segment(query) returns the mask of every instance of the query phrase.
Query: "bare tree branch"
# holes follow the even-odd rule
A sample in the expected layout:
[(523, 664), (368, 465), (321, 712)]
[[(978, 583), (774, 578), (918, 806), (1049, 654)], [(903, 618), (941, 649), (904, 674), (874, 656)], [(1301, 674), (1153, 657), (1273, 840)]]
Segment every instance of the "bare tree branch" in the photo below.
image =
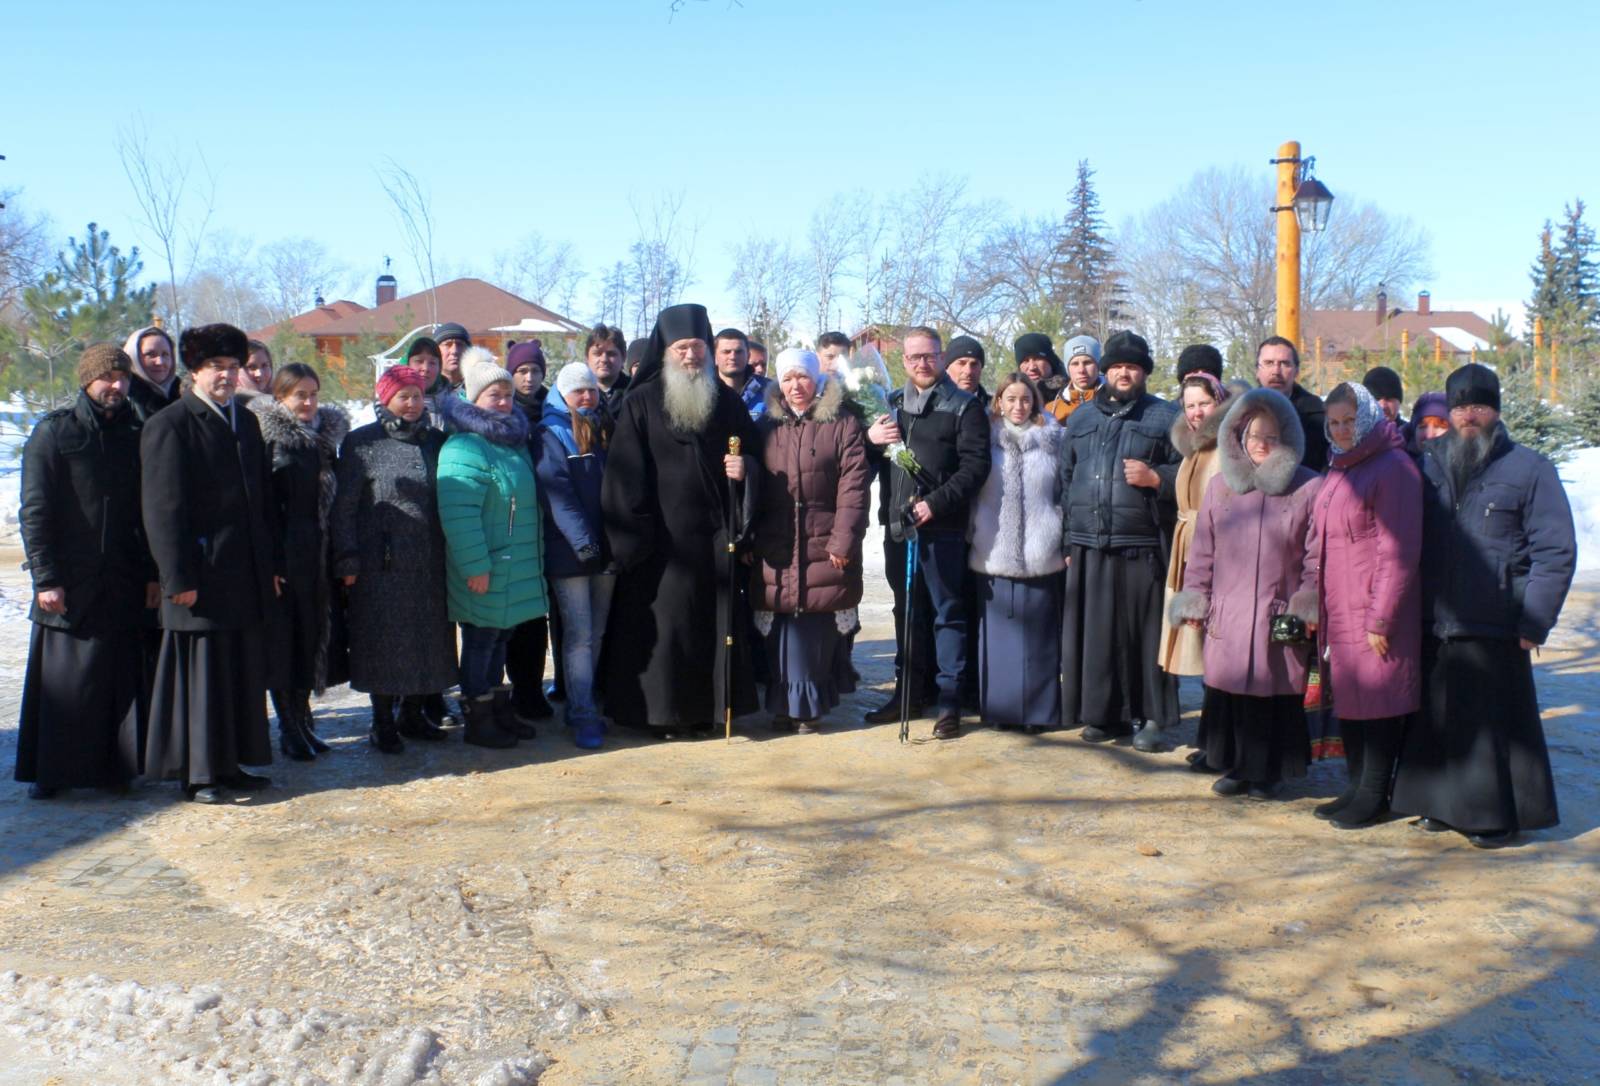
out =
[[(137, 116), (117, 134), (116, 143), (119, 157), (141, 212), (143, 224), (156, 237), (167, 265), (169, 310), (175, 323), (182, 325), (184, 319), (178, 291), (196, 265), (215, 206), (215, 179), (200, 155), (206, 180), (197, 197), (200, 204), (197, 223), (187, 201), (192, 165), (188, 158), (174, 148), (164, 153), (152, 148), (145, 122)], [(187, 252), (187, 266), (179, 276), (179, 251)]]
[(429, 295), (430, 323), (438, 324), (437, 283), (435, 271), (433, 225), (430, 194), (415, 175), (392, 158), (386, 158), (386, 165), (378, 170), (379, 179), (394, 208), (420, 279), (426, 284)]

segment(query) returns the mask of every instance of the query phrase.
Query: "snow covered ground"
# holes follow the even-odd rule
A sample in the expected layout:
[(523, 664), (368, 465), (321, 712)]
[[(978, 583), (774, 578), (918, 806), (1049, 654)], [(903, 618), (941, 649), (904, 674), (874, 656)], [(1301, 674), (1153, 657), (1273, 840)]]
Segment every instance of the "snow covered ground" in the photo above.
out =
[(1581, 449), (1560, 466), (1560, 476), (1565, 486), (1571, 506), (1578, 540), (1578, 570), (1600, 569), (1600, 447)]

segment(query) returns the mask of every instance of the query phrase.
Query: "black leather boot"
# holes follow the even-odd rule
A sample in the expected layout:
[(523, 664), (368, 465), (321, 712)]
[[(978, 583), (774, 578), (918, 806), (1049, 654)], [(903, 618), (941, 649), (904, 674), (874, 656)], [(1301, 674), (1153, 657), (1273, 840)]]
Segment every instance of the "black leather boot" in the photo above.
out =
[(302, 734), (308, 745), (315, 754), (327, 753), (331, 750), (331, 746), (317, 736), (314, 726), (314, 713), (310, 704), (311, 691), (299, 691), (298, 708)]
[(404, 751), (404, 744), (397, 730), (395, 715), (395, 704), (397, 700), (394, 696), (373, 694), (371, 698), (372, 710), (372, 723), (368, 741), (381, 752), (387, 754), (398, 754)]
[(1355, 799), (1362, 776), (1364, 745), (1364, 726), (1361, 721), (1341, 721), (1340, 728), (1347, 769), (1347, 783), (1345, 788), (1337, 797), (1314, 808), (1313, 813), (1318, 819), (1331, 820)]
[(437, 742), (447, 740), (449, 733), (444, 729), (436, 725), (425, 713), (424, 696), (407, 696), (399, 700), (397, 727), (399, 734), (405, 737), (430, 742)]
[(446, 699), (443, 693), (435, 693), (422, 696), (421, 703), (421, 710), (424, 717), (436, 727), (443, 727), (454, 719), (459, 722), (457, 715), (451, 712)]
[(284, 756), (292, 760), (305, 762), (314, 760), (315, 754), (304, 739), (298, 717), (297, 699), (292, 691), (272, 690), (270, 696), (278, 723), (280, 742), (280, 749)]
[(1388, 812), (1391, 783), (1400, 745), (1402, 726), (1399, 721), (1367, 725), (1364, 729), (1362, 761), (1359, 784), (1352, 799), (1332, 816), (1331, 823), (1342, 829), (1353, 829), (1370, 824)]

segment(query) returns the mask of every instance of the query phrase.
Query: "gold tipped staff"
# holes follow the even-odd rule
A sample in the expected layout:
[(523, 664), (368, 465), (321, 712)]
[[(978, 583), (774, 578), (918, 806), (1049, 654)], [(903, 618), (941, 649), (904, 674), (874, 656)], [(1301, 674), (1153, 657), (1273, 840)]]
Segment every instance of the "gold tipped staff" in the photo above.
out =
[[(731, 741), (733, 682), (732, 676), (734, 639), (733, 634), (737, 588), (735, 564), (737, 511), (736, 492), (733, 480), (728, 479), (727, 551), (729, 572), (728, 597), (725, 610), (724, 665), (724, 691), (725, 741)], [(728, 438), (728, 455), (736, 457), (741, 455), (742, 442), (737, 435)]]

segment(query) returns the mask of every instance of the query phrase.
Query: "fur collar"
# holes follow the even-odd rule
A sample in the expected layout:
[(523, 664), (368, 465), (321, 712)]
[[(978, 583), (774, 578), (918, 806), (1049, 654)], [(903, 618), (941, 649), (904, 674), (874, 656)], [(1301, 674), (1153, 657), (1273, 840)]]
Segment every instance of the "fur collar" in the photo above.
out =
[(1064, 430), (1051, 416), (1042, 415), (1020, 432), (1007, 425), (1004, 420), (991, 419), (991, 441), (1008, 454), (1023, 455), (1038, 449), (1045, 449), (1052, 457), (1057, 453)]
[(437, 408), (447, 433), (461, 433), (476, 434), (493, 444), (510, 447), (526, 446), (531, 430), (526, 415), (518, 408), (504, 414), (480, 408), (451, 393), (438, 397)]
[(318, 406), (315, 430), (302, 426), (289, 409), (269, 395), (257, 394), (241, 405), (256, 415), (264, 441), (294, 448), (312, 448), (330, 446), (336, 451), (350, 430), (350, 421), (346, 412), (338, 406), (329, 404)]
[[(1260, 489), (1265, 494), (1276, 496), (1288, 492), (1304, 454), (1305, 438), (1298, 414), (1288, 399), (1272, 388), (1255, 388), (1237, 397), (1228, 407), (1218, 434), (1219, 466), (1225, 482), (1238, 495)], [(1261, 411), (1270, 411), (1279, 424), (1282, 442), (1260, 466), (1252, 462), (1242, 444), (1243, 433), (1250, 418)]]
[[(838, 416), (843, 398), (843, 382), (830, 376), (825, 382), (805, 418), (820, 423), (833, 422)], [(769, 381), (764, 397), (767, 416), (782, 424), (795, 424), (803, 420), (796, 417), (785, 401), (778, 381)]]
[(1202, 423), (1198, 431), (1191, 430), (1181, 409), (1170, 430), (1170, 441), (1183, 458), (1216, 448), (1220, 426), (1227, 411), (1228, 403), (1220, 404)]

